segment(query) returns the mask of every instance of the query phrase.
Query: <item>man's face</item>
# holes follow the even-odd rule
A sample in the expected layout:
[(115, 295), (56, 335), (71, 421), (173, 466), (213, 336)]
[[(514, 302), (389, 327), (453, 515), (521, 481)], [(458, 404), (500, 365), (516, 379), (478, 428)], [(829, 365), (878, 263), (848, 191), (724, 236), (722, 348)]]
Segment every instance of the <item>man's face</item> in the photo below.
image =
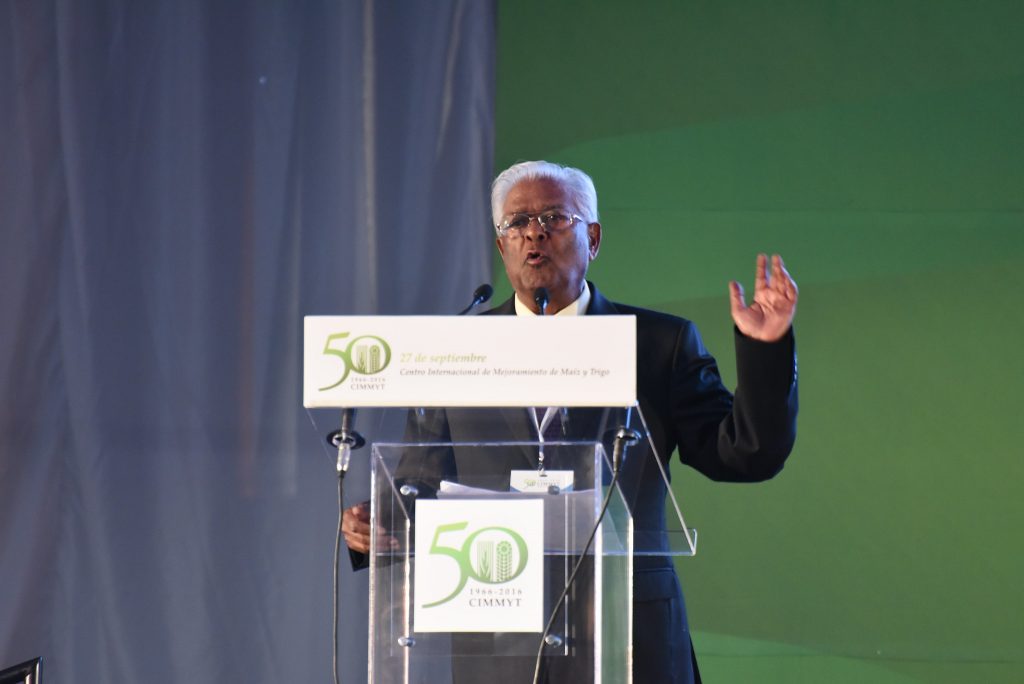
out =
[[(555, 313), (571, 303), (580, 295), (588, 265), (597, 256), (601, 237), (600, 223), (587, 224), (579, 219), (567, 231), (548, 233), (534, 220), (521, 236), (499, 237), (497, 243), (509, 280), (522, 301), (534, 309), (533, 292), (538, 286), (547, 288), (550, 298), (548, 313)], [(524, 213), (533, 214), (550, 209), (562, 209), (571, 215), (581, 213), (561, 184), (551, 179), (524, 180), (514, 186), (506, 198), (502, 214)]]

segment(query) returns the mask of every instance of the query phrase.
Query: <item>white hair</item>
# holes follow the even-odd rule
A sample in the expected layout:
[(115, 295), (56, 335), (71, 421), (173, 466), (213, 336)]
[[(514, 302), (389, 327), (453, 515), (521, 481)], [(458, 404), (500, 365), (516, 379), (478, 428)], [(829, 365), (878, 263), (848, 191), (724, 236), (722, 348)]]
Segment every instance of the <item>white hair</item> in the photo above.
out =
[(496, 230), (500, 221), (507, 196), (514, 186), (527, 180), (549, 179), (557, 182), (565, 188), (583, 219), (589, 223), (598, 221), (597, 196), (593, 181), (586, 173), (576, 168), (564, 166), (542, 160), (517, 163), (500, 173), (492, 183), (491, 196), (492, 219)]

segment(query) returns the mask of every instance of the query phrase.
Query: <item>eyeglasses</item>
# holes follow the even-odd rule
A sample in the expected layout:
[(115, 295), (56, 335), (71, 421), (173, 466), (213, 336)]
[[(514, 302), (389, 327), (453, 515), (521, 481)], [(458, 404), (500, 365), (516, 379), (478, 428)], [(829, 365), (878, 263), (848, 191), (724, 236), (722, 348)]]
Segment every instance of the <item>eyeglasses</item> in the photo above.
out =
[(574, 225), (576, 221), (584, 221), (583, 217), (573, 214), (568, 214), (558, 210), (546, 210), (535, 214), (523, 213), (515, 213), (504, 216), (496, 228), (499, 237), (507, 237), (516, 238), (525, 233), (532, 221), (536, 220), (541, 228), (547, 232), (554, 233), (565, 231)]

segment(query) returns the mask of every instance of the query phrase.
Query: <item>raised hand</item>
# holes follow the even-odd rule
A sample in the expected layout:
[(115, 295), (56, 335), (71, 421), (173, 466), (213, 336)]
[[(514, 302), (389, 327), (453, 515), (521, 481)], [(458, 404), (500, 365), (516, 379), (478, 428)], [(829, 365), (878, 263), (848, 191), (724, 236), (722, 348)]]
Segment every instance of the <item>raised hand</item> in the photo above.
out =
[(773, 342), (782, 338), (790, 328), (795, 314), (798, 295), (798, 288), (786, 269), (780, 255), (773, 255), (770, 274), (767, 265), (768, 260), (766, 254), (759, 254), (757, 258), (754, 298), (750, 305), (746, 306), (743, 287), (736, 281), (730, 281), (730, 300), (732, 317), (736, 326), (743, 335), (763, 341)]

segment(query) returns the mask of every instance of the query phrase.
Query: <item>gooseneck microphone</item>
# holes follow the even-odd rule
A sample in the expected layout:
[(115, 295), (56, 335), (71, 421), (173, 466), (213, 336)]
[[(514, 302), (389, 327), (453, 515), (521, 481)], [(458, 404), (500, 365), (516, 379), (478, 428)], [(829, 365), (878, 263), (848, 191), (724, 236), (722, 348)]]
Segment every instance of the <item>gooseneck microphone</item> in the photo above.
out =
[(533, 299), (538, 308), (539, 313), (541, 316), (546, 315), (546, 309), (549, 303), (549, 293), (547, 289), (543, 287), (537, 287), (533, 293)]
[(473, 294), (473, 300), (468, 306), (457, 314), (461, 316), (466, 314), (478, 305), (488, 301), (493, 296), (493, 288), (489, 283), (485, 283), (477, 287)]

